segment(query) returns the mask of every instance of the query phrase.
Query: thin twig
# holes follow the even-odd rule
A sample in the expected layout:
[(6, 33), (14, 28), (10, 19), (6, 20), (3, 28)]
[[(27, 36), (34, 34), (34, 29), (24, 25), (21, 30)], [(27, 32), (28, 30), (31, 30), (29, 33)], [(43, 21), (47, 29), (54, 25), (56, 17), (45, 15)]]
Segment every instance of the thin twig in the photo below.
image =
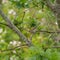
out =
[(4, 23), (0, 22), (0, 25), (9, 26), (5, 23)]
[[(53, 31), (41, 30), (37, 31), (39, 30), (27, 30), (26, 28), (22, 28), (28, 32), (32, 33), (36, 32), (40, 32), (49, 33), (56, 33), (60, 34), (60, 31)], [(4, 25), (9, 27), (7, 24), (0, 22), (1, 25)]]
[(22, 46), (17, 46), (13, 48), (2, 50), (0, 50), (0, 52), (3, 52), (12, 51), (16, 49), (21, 49), (23, 47), (28, 47), (28, 45), (20, 45)]

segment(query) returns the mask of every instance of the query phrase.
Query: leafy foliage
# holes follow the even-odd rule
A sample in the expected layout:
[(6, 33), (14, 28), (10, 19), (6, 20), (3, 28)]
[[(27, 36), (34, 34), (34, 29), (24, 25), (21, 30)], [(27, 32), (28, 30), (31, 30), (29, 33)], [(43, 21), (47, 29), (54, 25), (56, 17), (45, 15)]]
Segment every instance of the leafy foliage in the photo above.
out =
[[(22, 33), (29, 39), (30, 39), (33, 45), (34, 46), (27, 47), (29, 46), (26, 46), (24, 41), (22, 41), (18, 35), (13, 31), (12, 32), (12, 28), (11, 30), (5, 21), (4, 21), (3, 17), (0, 16), (0, 60), (60, 60), (60, 48), (58, 47), (59, 48), (55, 48), (55, 47), (60, 45), (60, 43), (58, 40), (58, 44), (55, 40), (54, 42), (54, 36), (55, 36), (59, 35), (55, 32), (58, 28), (55, 16), (54, 15), (50, 10), (45, 4), (44, 1), (46, 0), (8, 0), (8, 1), (2, 4), (2, 11), (4, 11), (4, 13), (11, 19), (11, 23), (12, 21), (16, 27), (20, 30), (21, 30)], [(49, 0), (53, 3), (56, 1), (54, 0)]]

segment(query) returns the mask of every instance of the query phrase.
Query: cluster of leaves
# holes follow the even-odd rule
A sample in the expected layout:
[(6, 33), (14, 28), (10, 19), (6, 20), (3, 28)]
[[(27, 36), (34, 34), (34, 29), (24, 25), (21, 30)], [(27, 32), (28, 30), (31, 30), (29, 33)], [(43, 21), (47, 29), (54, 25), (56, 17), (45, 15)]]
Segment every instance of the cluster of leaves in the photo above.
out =
[[(52, 46), (58, 45), (56, 46), (60, 45), (60, 43), (57, 44), (57, 42), (56, 44), (54, 40), (53, 42), (53, 37), (57, 35), (57, 33), (51, 33), (50, 35), (49, 31), (56, 31), (58, 29), (56, 23), (55, 25), (56, 21), (56, 20), (52, 12), (46, 7), (44, 1), (46, 0), (9, 0), (8, 3), (3, 4), (2, 9), (4, 12), (11, 20), (18, 29), (22, 31), (21, 32), (29, 39), (30, 38), (34, 46), (29, 47), (27, 46), (21, 46), (22, 43), (22, 45), (26, 42), (21, 42), (21, 40), (15, 32), (10, 29), (9, 28), (6, 24), (6, 23), (0, 15), (0, 60), (60, 60), (60, 51), (59, 51), (60, 49), (55, 48)], [(52, 4), (55, 0), (51, 0)], [(36, 33), (35, 31), (36, 29)]]

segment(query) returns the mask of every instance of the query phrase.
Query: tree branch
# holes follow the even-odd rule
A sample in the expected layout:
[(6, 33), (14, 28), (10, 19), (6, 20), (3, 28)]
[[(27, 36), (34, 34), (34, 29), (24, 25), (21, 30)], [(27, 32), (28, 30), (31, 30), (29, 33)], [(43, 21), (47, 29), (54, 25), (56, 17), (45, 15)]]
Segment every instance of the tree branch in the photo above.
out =
[[(18, 49), (18, 50), (22, 48), (27, 48), (29, 46), (25, 45), (21, 45), (23, 46), (17, 46), (13, 48), (2, 50), (0, 50), (0, 52), (3, 52), (12, 51), (16, 49)], [(42, 49), (54, 48), (60, 48), (60, 46), (56, 46), (48, 47), (50, 46), (46, 46), (41, 48), (44, 48)]]
[[(38, 31), (37, 29), (31, 30), (27, 30), (26, 28), (22, 28), (28, 32), (33, 33), (31, 34), (35, 34), (37, 32), (49, 33), (55, 34), (54, 33), (60, 34), (60, 31), (53, 31), (41, 30)], [(9, 27), (7, 24), (0, 22), (0, 25), (4, 25), (8, 27)], [(32, 36), (31, 35), (31, 37), (32, 37)], [(30, 38), (30, 40), (31, 40), (31, 39)]]
[(20, 45), (22, 46), (17, 46), (13, 48), (9, 48), (8, 50), (8, 48), (4, 50), (0, 50), (0, 52), (3, 52), (12, 51), (16, 49), (18, 49), (18, 50), (25, 47), (29, 47), (26, 45)]
[(0, 22), (0, 25), (3, 25), (9, 27), (7, 24)]
[(26, 36), (21, 33), (21, 32), (11, 21), (4, 13), (1, 9), (0, 7), (0, 14), (2, 17), (6, 22), (10, 29), (11, 28), (16, 34), (17, 32), (17, 34), (20, 38), (21, 39), (26, 42), (26, 44), (30, 46), (31, 44), (31, 43), (27, 38)]

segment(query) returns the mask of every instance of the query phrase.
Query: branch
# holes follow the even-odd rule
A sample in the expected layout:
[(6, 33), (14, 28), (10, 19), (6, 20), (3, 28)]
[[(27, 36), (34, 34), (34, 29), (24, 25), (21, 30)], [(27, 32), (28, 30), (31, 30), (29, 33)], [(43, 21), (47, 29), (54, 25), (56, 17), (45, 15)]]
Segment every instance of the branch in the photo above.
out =
[(0, 25), (8, 26), (9, 27), (7, 24), (0, 22)]
[(52, 31), (49, 31), (41, 30), (36, 32), (40, 32), (51, 33), (60, 33), (60, 31), (54, 31), (56, 32)]
[(18, 50), (25, 47), (29, 47), (26, 45), (22, 45), (20, 46), (16, 46), (16, 47), (3, 50), (0, 50), (0, 52), (3, 52), (12, 51), (16, 49), (18, 49)]
[(24, 10), (22, 18), (22, 22), (23, 22), (25, 15), (26, 12)]
[[(25, 45), (21, 45), (23, 46), (17, 46), (13, 48), (2, 50), (0, 50), (0, 52), (3, 52), (12, 51), (16, 49), (18, 49), (18, 50), (22, 48), (27, 48), (29, 46)], [(60, 48), (60, 46), (56, 46), (48, 47), (50, 46), (46, 46), (41, 48), (44, 48), (42, 49), (54, 48)]]
[[(29, 30), (25, 28), (23, 28), (23, 30), (27, 30), (26, 31), (31, 33), (34, 34), (37, 32), (49, 33), (56, 33), (60, 34), (60, 31), (53, 31), (41, 30), (38, 31), (36, 28), (32, 30)], [(0, 22), (0, 25), (4, 25), (8, 27), (10, 26), (4, 23)]]
[(45, 49), (45, 50), (49, 48), (60, 48), (60, 46), (55, 46), (49, 47), (47, 46), (42, 48)]
[(30, 46), (31, 44), (31, 43), (27, 38), (26, 36), (21, 33), (21, 32), (11, 21), (4, 13), (1, 9), (0, 7), (0, 14), (2, 17), (6, 22), (10, 29), (11, 28), (16, 34), (17, 32), (17, 34), (21, 39), (22, 40), (26, 42), (26, 44)]
[(27, 32), (34, 33), (38, 32), (49, 33), (56, 33), (60, 34), (60, 31), (53, 31), (41, 30), (34, 29), (34, 30), (31, 31), (31, 30)]

